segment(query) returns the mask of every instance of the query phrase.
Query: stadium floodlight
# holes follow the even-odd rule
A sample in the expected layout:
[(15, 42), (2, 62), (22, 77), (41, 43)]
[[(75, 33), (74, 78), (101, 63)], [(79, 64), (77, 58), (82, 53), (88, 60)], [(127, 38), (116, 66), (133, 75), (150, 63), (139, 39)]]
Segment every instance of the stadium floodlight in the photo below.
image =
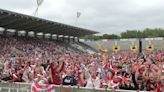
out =
[(77, 12), (75, 23), (76, 26), (78, 20), (80, 17), (82, 13), (81, 12)]
[(36, 0), (37, 2), (37, 8), (35, 10), (34, 15), (35, 17), (38, 13), (39, 8), (42, 4), (44, 0)]

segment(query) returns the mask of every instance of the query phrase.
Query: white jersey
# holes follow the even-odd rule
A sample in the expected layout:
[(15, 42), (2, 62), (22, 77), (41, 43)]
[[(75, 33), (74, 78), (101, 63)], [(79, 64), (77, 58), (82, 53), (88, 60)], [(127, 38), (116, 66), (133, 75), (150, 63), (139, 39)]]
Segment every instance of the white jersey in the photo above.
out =
[(95, 78), (97, 79), (94, 79), (90, 76), (87, 81), (86, 87), (91, 88), (100, 88), (100, 78), (98, 77)]

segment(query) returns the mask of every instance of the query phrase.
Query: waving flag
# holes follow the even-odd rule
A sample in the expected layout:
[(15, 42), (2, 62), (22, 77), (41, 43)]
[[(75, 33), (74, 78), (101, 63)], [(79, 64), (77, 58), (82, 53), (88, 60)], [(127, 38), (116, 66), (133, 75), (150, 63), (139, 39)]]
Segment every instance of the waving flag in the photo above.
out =
[(31, 92), (55, 92), (55, 87), (53, 85), (45, 84), (47, 85), (34, 84), (36, 85), (32, 85), (31, 90)]

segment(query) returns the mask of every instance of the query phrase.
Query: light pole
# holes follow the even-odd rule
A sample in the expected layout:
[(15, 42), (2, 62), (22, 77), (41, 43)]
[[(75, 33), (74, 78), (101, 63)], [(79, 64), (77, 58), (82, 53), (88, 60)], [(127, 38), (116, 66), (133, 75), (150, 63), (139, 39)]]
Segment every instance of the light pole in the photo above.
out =
[(139, 42), (139, 53), (142, 53), (142, 42), (141, 38), (139, 34), (139, 31), (137, 31), (137, 35)]

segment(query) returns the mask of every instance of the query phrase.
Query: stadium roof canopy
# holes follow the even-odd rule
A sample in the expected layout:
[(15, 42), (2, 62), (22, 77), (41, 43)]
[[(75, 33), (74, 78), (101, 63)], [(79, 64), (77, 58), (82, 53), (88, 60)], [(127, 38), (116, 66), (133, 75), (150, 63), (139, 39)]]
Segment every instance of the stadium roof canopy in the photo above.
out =
[(35, 17), (27, 15), (17, 13), (1, 9), (0, 10), (0, 27), (2, 27), (8, 29), (23, 30), (28, 32), (30, 31), (39, 32), (55, 34), (60, 35), (74, 36), (77, 37), (93, 34), (97, 33), (97, 32), (82, 28), (72, 26), (56, 22), (48, 20)]

